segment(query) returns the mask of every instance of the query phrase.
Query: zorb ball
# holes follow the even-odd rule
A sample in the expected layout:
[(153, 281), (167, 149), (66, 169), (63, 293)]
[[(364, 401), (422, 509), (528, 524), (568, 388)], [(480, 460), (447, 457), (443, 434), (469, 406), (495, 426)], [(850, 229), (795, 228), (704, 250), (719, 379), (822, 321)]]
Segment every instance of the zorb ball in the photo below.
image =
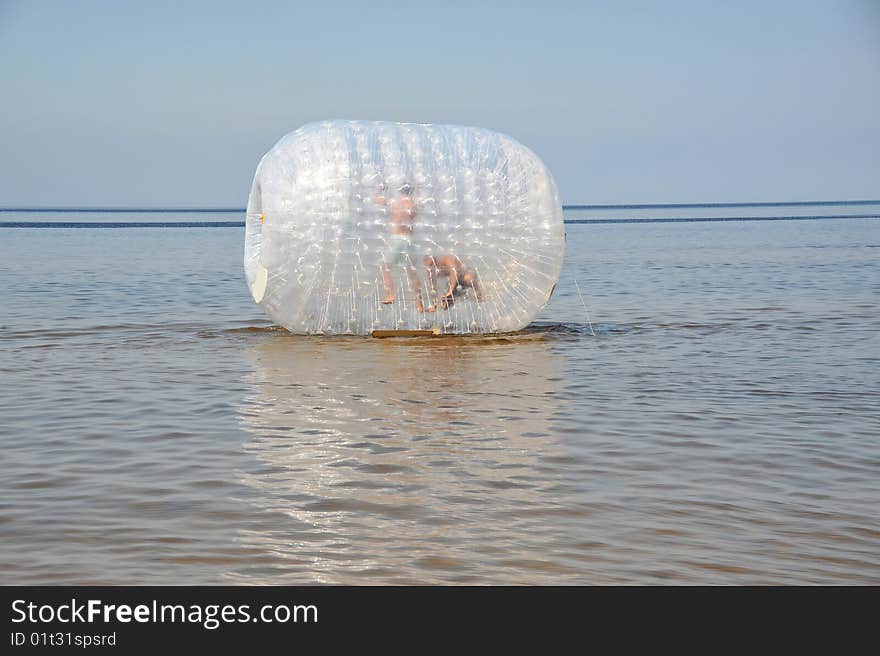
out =
[(375, 331), (427, 330), (449, 334), (513, 332), (524, 328), (550, 299), (562, 266), (565, 236), (560, 197), (552, 176), (534, 153), (506, 135), (483, 129), (455, 126), (336, 120), (308, 124), (282, 138), (259, 162), (247, 207), (244, 266), (251, 294), (273, 320), (295, 334), (369, 335)]

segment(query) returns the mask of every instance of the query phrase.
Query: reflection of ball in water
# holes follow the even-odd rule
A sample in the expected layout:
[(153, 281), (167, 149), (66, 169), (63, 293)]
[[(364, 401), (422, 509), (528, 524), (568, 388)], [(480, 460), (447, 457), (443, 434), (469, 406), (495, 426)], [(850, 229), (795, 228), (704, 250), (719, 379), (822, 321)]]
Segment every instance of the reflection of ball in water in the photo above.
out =
[(345, 121), (311, 123), (282, 138), (259, 163), (248, 202), (244, 265), (252, 295), (272, 319), (296, 334), (367, 334), (376, 329), (438, 328), (445, 333), (484, 333), (514, 331), (526, 326), (546, 303), (558, 279), (564, 251), (564, 228), (560, 198), (552, 177), (535, 154), (508, 136), (482, 129), (451, 126)]

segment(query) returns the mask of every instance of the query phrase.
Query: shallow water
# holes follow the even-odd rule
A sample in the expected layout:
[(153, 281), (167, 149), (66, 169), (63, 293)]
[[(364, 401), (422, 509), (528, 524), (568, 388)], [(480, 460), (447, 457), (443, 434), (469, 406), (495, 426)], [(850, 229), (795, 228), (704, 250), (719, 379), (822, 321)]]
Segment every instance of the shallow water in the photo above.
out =
[(13, 229), (0, 230), (0, 490), (0, 583), (291, 583), (880, 583), (880, 220), (854, 219), (792, 222), (569, 225), (565, 272), (551, 304), (526, 332), (496, 337), (389, 340), (296, 337), (272, 326), (250, 299), (241, 271), (241, 228)]

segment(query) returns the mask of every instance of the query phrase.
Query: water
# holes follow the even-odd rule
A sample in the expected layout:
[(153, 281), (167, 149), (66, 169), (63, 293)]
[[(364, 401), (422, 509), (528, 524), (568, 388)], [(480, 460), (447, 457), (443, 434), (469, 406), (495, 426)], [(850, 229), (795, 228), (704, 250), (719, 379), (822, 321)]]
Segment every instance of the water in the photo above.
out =
[[(0, 584), (547, 583), (880, 583), (880, 220), (839, 220), (569, 225), (565, 271), (551, 304), (527, 331), (502, 337), (393, 340), (300, 338), (273, 327), (251, 301), (241, 270), (241, 228), (0, 229)], [(230, 221), (239, 216), (76, 214), (64, 221)], [(33, 214), (4, 213), (1, 222), (42, 220)], [(867, 213), (877, 208), (837, 208), (828, 213)], [(569, 219), (604, 215), (572, 210)], [(590, 311), (591, 331), (574, 282)]]

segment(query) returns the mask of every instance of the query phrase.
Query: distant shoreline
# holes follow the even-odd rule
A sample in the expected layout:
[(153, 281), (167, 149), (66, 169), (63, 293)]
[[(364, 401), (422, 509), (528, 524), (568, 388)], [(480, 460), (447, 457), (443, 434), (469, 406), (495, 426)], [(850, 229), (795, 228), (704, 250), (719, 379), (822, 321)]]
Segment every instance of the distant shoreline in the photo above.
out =
[[(651, 203), (629, 204), (563, 204), (563, 210), (620, 210), (643, 209), (679, 209), (757, 207), (796, 207), (880, 205), (880, 200), (822, 200), (818, 201), (773, 201), (739, 202), (689, 203)], [(151, 208), (129, 207), (0, 207), (0, 212), (36, 213), (40, 212), (51, 213), (244, 213), (246, 208), (219, 207), (215, 208), (199, 207), (171, 207)]]

